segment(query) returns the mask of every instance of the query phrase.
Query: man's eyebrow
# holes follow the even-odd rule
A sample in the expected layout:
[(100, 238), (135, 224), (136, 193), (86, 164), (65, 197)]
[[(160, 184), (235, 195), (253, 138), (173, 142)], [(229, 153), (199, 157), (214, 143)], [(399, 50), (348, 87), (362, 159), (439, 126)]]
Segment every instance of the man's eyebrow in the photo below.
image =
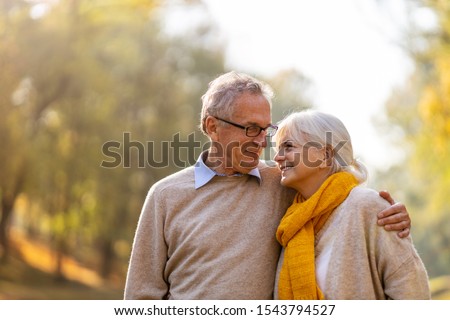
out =
[(257, 126), (262, 128), (266, 128), (272, 125), (272, 123), (270, 123), (265, 126), (260, 126), (258, 123), (249, 121), (250, 122), (245, 122), (248, 124), (246, 125), (253, 126)]

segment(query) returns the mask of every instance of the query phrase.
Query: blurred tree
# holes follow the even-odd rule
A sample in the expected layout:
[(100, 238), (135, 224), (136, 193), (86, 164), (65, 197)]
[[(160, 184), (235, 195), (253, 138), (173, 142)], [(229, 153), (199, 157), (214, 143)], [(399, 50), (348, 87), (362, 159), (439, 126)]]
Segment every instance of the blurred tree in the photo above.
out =
[(30, 94), (31, 83), (29, 78), (23, 77), (23, 68), (18, 61), (20, 50), (15, 41), (14, 28), (15, 16), (20, 15), (21, 7), (12, 1), (3, 1), (0, 6), (0, 115), (0, 139), (1, 143), (0, 152), (0, 215), (0, 256), (3, 261), (7, 260), (10, 245), (8, 231), (15, 200), (23, 189), (27, 172), (27, 128), (25, 124), (28, 118), (28, 105), (18, 106), (18, 102), (24, 102)]
[(295, 69), (287, 69), (280, 71), (273, 76), (265, 80), (272, 86), (274, 93), (272, 117), (274, 122), (277, 122), (281, 120), (290, 113), (292, 112), (314, 107), (310, 94), (312, 87), (312, 82), (299, 71)]
[[(34, 206), (21, 217), (22, 225), (53, 245), (59, 254), (55, 268), (57, 277), (63, 277), (62, 259), (65, 254), (70, 254), (85, 262), (97, 265), (105, 277), (117, 266), (115, 262), (119, 257), (119, 267), (128, 261), (129, 249), (139, 213), (146, 191), (152, 183), (180, 168), (171, 163), (158, 167), (148, 165), (148, 158), (157, 159), (168, 156), (160, 147), (164, 141), (170, 142), (177, 131), (183, 137), (191, 133), (197, 125), (201, 95), (209, 80), (223, 71), (223, 58), (220, 47), (207, 46), (200, 40), (215, 31), (204, 27), (176, 38), (170, 37), (161, 27), (155, 1), (141, 0), (108, 1), (92, 0), (64, 0), (50, 2), (44, 1), (15, 1), (1, 7), (3, 30), (9, 27), (8, 32), (3, 32), (0, 53), (2, 67), (1, 80), (2, 114), (0, 132), (2, 139), (1, 202), (11, 205), (2, 211), (2, 228), (6, 229), (12, 213), (12, 206), (19, 192), (23, 191)], [(102, 147), (107, 141), (120, 143), (116, 151), (120, 161), (113, 169), (100, 166), (107, 158)], [(154, 149), (147, 148), (147, 141), (153, 142)], [(124, 141), (127, 132), (131, 141)], [(0, 233), (6, 242), (7, 233)]]
[[(448, 273), (450, 257), (450, 224), (448, 204), (448, 191), (450, 187), (450, 162), (448, 156), (450, 152), (450, 0), (424, 0), (417, 2), (420, 6), (431, 9), (435, 14), (437, 27), (414, 35), (411, 39), (409, 47), (410, 52), (415, 62), (415, 70), (408, 83), (402, 88), (396, 90), (392, 95), (386, 106), (386, 110), (389, 118), (389, 123), (398, 126), (403, 131), (402, 148), (407, 147), (409, 151), (406, 166), (411, 181), (406, 184), (404, 179), (401, 188), (407, 189), (406, 193), (410, 195), (411, 204), (410, 209), (417, 214), (413, 218), (420, 226), (419, 230), (413, 229), (417, 246), (431, 276), (436, 276)], [(412, 30), (421, 30), (415, 26)]]
[[(187, 18), (181, 31), (173, 33), (165, 27), (166, 14), (165, 1), (131, 0), (101, 0), (17, 1), (2, 1), (0, 9), (0, 100), (0, 138), (2, 144), (0, 150), (0, 195), (2, 202), (2, 218), (0, 224), (0, 238), (5, 253), (8, 239), (6, 231), (15, 214), (14, 224), (32, 236), (51, 245), (58, 253), (55, 265), (55, 276), (64, 278), (63, 256), (70, 255), (88, 265), (95, 266), (104, 277), (118, 271), (122, 276), (126, 269), (135, 228), (146, 193), (152, 184), (169, 174), (193, 164), (208, 140), (198, 132), (201, 98), (209, 82), (224, 71), (224, 51), (213, 24), (208, 19), (193, 25)], [(285, 70), (267, 80), (275, 90), (274, 121), (280, 120), (288, 110), (310, 106), (305, 93), (309, 87), (307, 80), (296, 70)], [(201, 1), (171, 1), (182, 10), (206, 10)], [(27, 208), (12, 208), (19, 194), (25, 195)]]

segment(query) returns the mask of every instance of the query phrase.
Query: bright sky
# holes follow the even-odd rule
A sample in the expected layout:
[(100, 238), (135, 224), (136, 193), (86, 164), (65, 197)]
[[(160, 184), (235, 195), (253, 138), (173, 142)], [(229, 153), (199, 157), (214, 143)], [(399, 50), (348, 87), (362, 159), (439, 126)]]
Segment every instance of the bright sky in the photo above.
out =
[(373, 116), (383, 113), (384, 102), (389, 97), (392, 86), (400, 84), (412, 70), (412, 63), (399, 46), (400, 30), (405, 24), (405, 11), (401, 1), (347, 0), (204, 0), (210, 12), (210, 17), (224, 34), (224, 39), (228, 44), (226, 54), (228, 68), (251, 73), (270, 75), (281, 69), (294, 67), (312, 80), (314, 87), (313, 100), (318, 109), (336, 115), (344, 122), (352, 137), (355, 152), (367, 165), (371, 171), (377, 168), (384, 168), (402, 155), (401, 151), (389, 144), (388, 133), (384, 133), (373, 125)]

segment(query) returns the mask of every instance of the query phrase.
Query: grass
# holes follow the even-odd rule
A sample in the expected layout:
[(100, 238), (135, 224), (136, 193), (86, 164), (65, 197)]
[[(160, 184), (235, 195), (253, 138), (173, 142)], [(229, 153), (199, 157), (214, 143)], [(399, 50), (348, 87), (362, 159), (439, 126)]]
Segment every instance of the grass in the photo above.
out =
[(70, 257), (63, 258), (63, 265), (64, 279), (56, 279), (54, 272), (54, 261), (55, 253), (47, 247), (36, 242), (29, 241), (24, 237), (19, 234), (14, 234), (13, 249), (8, 261), (0, 264), (0, 299), (21, 300), (122, 300), (123, 294), (124, 279), (114, 281), (107, 281), (103, 279), (94, 271), (79, 264)]
[(432, 299), (435, 300), (450, 300), (450, 275), (445, 275), (443, 276), (437, 277), (430, 280), (430, 286), (432, 294)]
[(50, 300), (107, 300), (122, 299), (123, 295), (122, 290), (118, 288), (102, 287), (95, 287), (86, 285), (77, 281), (69, 280), (58, 280), (51, 274), (32, 267), (14, 255), (9, 259), (7, 263), (0, 266), (1, 270), (0, 275), (0, 299), (23, 300), (33, 300), (37, 299)]

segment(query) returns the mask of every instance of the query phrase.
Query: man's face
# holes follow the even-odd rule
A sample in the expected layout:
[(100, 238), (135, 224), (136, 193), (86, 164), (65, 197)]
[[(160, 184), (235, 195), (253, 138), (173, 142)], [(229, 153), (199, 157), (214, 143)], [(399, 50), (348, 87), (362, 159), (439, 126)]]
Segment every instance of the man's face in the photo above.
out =
[[(247, 173), (256, 167), (259, 162), (259, 157), (263, 150), (267, 145), (266, 132), (262, 131), (257, 137), (248, 137), (244, 129), (228, 124), (216, 119), (217, 122), (223, 122), (218, 125), (216, 135), (214, 141), (218, 143), (224, 155), (223, 159), (223, 163), (219, 171), (224, 170), (225, 174), (240, 173)], [(245, 127), (252, 126), (258, 126), (262, 128), (268, 127), (271, 123), (270, 105), (264, 96), (255, 94), (245, 93), (238, 97), (233, 105), (233, 113), (231, 119), (223, 119)]]

